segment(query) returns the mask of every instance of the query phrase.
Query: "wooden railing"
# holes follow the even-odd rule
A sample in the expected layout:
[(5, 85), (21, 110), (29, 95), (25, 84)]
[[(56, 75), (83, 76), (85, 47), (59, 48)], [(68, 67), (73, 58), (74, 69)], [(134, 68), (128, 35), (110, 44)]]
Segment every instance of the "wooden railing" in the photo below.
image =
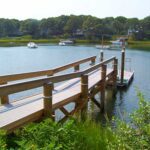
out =
[[(33, 72), (27, 73), (16, 74), (10, 75), (0, 76), (0, 85), (3, 85), (8, 83), (8, 82), (20, 80), (33, 78), (38, 77), (47, 76), (51, 76), (57, 73), (68, 69), (74, 67), (74, 71), (78, 71), (80, 69), (80, 65), (87, 62), (91, 61), (91, 64), (94, 64), (95, 62), (96, 56), (92, 56), (92, 57), (87, 58), (71, 63), (60, 67), (54, 68), (56, 69), (46, 70)], [(1, 97), (1, 104), (4, 104), (9, 103), (9, 99), (7, 95)]]
[(45, 76), (51, 76), (57, 73), (73, 67), (74, 67), (74, 68), (75, 71), (79, 70), (80, 66), (80, 64), (81, 64), (91, 61), (91, 64), (94, 64), (95, 62), (96, 56), (93, 56), (91, 57), (77, 61), (63, 66), (55, 68), (56, 69), (46, 70), (34, 72), (26, 73), (17, 74), (9, 75), (0, 76), (0, 85), (5, 84), (7, 84), (7, 82), (13, 81), (26, 79), (38, 77)]
[[(101, 67), (104, 68), (103, 66), (105, 65), (105, 67), (108, 63), (113, 62), (113, 65), (116, 66), (117, 64), (116, 58), (114, 57), (111, 58), (106, 60), (93, 66), (86, 69), (85, 70), (72, 73), (62, 75), (48, 76), (41, 79), (33, 79), (30, 81), (25, 81), (18, 83), (11, 83), (3, 85), (0, 86), (0, 97), (2, 98), (8, 96), (8, 95), (32, 89), (44, 86), (45, 91), (47, 91), (45, 88), (52, 89), (51, 87), (49, 88), (49, 84), (52, 83), (52, 84), (68, 80), (75, 78), (81, 77), (81, 81), (85, 81), (86, 80), (82, 78), (86, 78), (85, 76), (89, 73)], [(95, 61), (95, 57), (90, 57), (92, 58), (85, 59), (78, 62), (77, 62), (70, 64), (66, 65), (68, 66), (59, 67), (60, 69), (57, 68), (57, 72), (61, 70), (61, 71), (67, 68), (68, 68), (79, 65), (80, 64), (87, 61), (92, 60), (93, 62)], [(5, 102), (6, 101), (2, 101), (4, 99), (1, 99), (2, 103), (2, 104), (6, 104), (10, 102), (9, 101)], [(21, 76), (23, 77), (18, 78), (20, 77), (16, 78), (17, 79), (22, 79), (25, 77)], [(114, 67), (114, 71), (117, 72), (116, 67)], [(11, 81), (15, 79), (15, 78), (14, 74), (13, 76), (13, 79)], [(43, 92), (46, 93), (45, 96), (46, 98), (47, 96), (47, 92)], [(106, 69), (108, 68), (105, 68), (105, 73), (106, 71)], [(50, 90), (49, 92), (51, 93)], [(35, 78), (35, 75), (34, 76)], [(10, 79), (9, 80), (10, 82)]]

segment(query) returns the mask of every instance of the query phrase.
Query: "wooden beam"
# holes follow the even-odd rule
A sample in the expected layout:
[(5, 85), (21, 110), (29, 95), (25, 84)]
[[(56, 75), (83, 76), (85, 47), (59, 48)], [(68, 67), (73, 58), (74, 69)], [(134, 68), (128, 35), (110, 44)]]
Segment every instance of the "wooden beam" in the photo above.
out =
[(51, 83), (46, 83), (48, 84), (44, 84), (43, 88), (44, 102), (44, 116), (51, 117), (52, 119), (52, 98), (53, 84)]
[[(3, 95), (5, 96), (1, 96), (0, 99), (0, 105), (9, 104), (9, 99), (8, 95)], [(8, 83), (6, 82), (2, 82), (4, 83), (0, 83), (1, 86), (3, 84), (4, 85)]]
[(85, 114), (87, 110), (88, 106), (88, 75), (82, 75), (81, 78), (81, 98), (82, 102), (79, 107), (80, 108), (81, 106), (81, 118), (84, 119), (85, 119)]
[(57, 72), (63, 71), (65, 70), (81, 64), (84, 63), (89, 62), (87, 61), (95, 60), (96, 58), (96, 56), (91, 56), (93, 57), (86, 58), (72, 63), (62, 66), (58, 67), (54, 69), (48, 70), (39, 71), (26, 73), (17, 74), (9, 75), (0, 76), (0, 83), (13, 81), (25, 79), (38, 77), (43, 76), (50, 76), (54, 74), (55, 73), (59, 73)]
[(92, 90), (89, 96), (90, 96), (91, 99), (93, 97), (102, 90), (102, 86), (100, 85), (96, 87), (92, 89)]
[(104, 58), (103, 50), (101, 50), (100, 53), (100, 62), (103, 62)]
[(0, 76), (0, 83), (13, 81), (26, 79), (31, 78), (43, 76), (50, 75), (48, 76), (53, 75), (53, 70), (44, 70), (46, 71), (41, 71), (26, 73), (18, 74), (8, 75)]
[(80, 72), (75, 72), (77, 73), (72, 73), (68, 74), (55, 76), (43, 78), (42, 79), (38, 79), (30, 81), (20, 82), (22, 83), (16, 83), (4, 85), (0, 86), (0, 97), (3, 96), (19, 92), (31, 89), (36, 88), (43, 86), (43, 84), (51, 82), (56, 83), (64, 81), (75, 78), (80, 77), (82, 73)]
[(9, 97), (7, 96), (2, 96), (1, 98), (0, 96), (1, 103), (2, 105), (7, 104), (9, 104)]
[(111, 57), (111, 58), (97, 64), (91, 67), (89, 67), (89, 68), (82, 71), (83, 74), (87, 74), (95, 70), (100, 68), (103, 64), (107, 64), (111, 62), (115, 59), (115, 57)]
[(91, 97), (91, 101), (93, 101), (96, 105), (97, 107), (101, 108), (101, 106), (99, 102), (93, 97), (92, 99)]
[(91, 64), (89, 65), (95, 65), (95, 59), (91, 59)]
[(57, 68), (53, 69), (53, 73), (57, 73), (61, 71), (64, 71), (65, 70), (73, 67), (87, 62), (93, 60), (91, 59), (96, 59), (96, 56), (94, 56), (84, 59), (80, 60), (76, 62), (71, 63)]
[(1, 128), (8, 131), (6, 132), (9, 133), (15, 130), (16, 129), (17, 129), (26, 124), (30, 122), (36, 121), (42, 118), (43, 114), (43, 110), (40, 110), (34, 113), (24, 117), (24, 118), (17, 120), (16, 121), (6, 125)]
[(77, 66), (74, 66), (74, 71), (76, 72), (80, 70), (80, 66), (79, 65), (75, 65)]
[(125, 48), (122, 49), (121, 62), (121, 84), (123, 84), (124, 77), (124, 73), (125, 63)]
[(69, 113), (64, 107), (60, 107), (62, 108), (58, 108), (67, 116), (69, 115)]
[(69, 114), (65, 116), (61, 119), (60, 118), (59, 122), (61, 122), (61, 123), (66, 121), (69, 117), (70, 116), (71, 116), (76, 112), (75, 109), (70, 112), (69, 113)]
[(104, 110), (105, 104), (105, 86), (106, 82), (105, 84), (106, 80), (106, 74), (107, 66), (106, 65), (102, 65), (101, 77), (102, 79), (102, 83), (101, 87), (102, 85), (101, 94), (101, 112), (105, 111)]
[(118, 68), (118, 60), (116, 59), (114, 59), (114, 64), (113, 71), (114, 69), (113, 82), (114, 86), (116, 86), (117, 82)]
[(81, 98), (84, 103), (84, 101), (87, 102), (88, 100), (88, 75), (82, 75), (81, 78)]
[(19, 92), (32, 89), (35, 88), (43, 86), (43, 84), (50, 82), (56, 83), (64, 81), (75, 78), (79, 77), (84, 74), (89, 73), (97, 69), (101, 66), (106, 63), (108, 63), (114, 60), (115, 57), (113, 57), (97, 65), (94, 65), (94, 66), (83, 71), (78, 72), (74, 73), (67, 74), (63, 75), (59, 75), (50, 77), (46, 77), (41, 79), (37, 79), (29, 81), (25, 81), (20, 83), (16, 83), (5, 85), (0, 86), (0, 97), (3, 96)]

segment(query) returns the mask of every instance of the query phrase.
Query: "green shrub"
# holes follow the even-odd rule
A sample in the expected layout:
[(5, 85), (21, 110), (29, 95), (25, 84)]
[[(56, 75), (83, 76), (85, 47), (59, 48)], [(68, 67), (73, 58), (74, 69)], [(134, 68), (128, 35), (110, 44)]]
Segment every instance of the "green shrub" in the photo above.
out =
[(6, 148), (6, 135), (5, 131), (1, 130), (0, 131), (0, 148), (1, 150), (5, 150)]
[(139, 107), (135, 112), (130, 115), (131, 117), (131, 122), (127, 123), (123, 121), (118, 120), (117, 125), (115, 131), (114, 131), (122, 141), (124, 143), (126, 143), (126, 149), (140, 150), (143, 149), (150, 149), (150, 102), (144, 100), (144, 97), (142, 93), (140, 92), (138, 92), (139, 103)]
[(139, 99), (139, 108), (131, 116), (131, 121), (127, 123), (127, 122), (120, 120), (115, 120), (115, 128), (108, 124), (103, 127), (99, 122), (99, 124), (91, 120), (79, 121), (75, 119), (71, 119), (67, 122), (63, 124), (58, 123), (54, 122), (49, 119), (47, 119), (39, 123), (32, 123), (26, 126), (21, 129), (17, 130), (12, 134), (6, 136), (5, 132), (3, 131), (0, 132), (0, 147), (2, 150), (9, 149), (21, 149), (34, 150), (38, 149), (43, 150), (101, 150), (99, 149), (106, 150), (142, 150), (140, 149), (146, 150), (150, 149), (150, 103), (145, 101), (143, 96), (139, 91), (138, 95)]

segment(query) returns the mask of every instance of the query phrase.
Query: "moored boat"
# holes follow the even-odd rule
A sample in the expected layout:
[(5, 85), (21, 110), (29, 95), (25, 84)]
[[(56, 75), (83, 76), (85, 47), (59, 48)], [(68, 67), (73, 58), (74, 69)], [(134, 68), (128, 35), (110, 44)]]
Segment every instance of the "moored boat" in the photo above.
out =
[(111, 47), (108, 45), (96, 45), (95, 47), (98, 49), (109, 49)]
[(121, 39), (118, 39), (114, 41), (110, 41), (111, 43), (110, 47), (108, 48), (111, 50), (120, 50), (126, 45), (128, 44), (126, 43), (125, 39), (119, 38)]
[(34, 42), (30, 42), (27, 44), (28, 48), (37, 48), (38, 47), (37, 44), (34, 43)]
[(59, 45), (62, 46), (70, 45), (74, 44), (74, 41), (70, 40), (60, 40)]

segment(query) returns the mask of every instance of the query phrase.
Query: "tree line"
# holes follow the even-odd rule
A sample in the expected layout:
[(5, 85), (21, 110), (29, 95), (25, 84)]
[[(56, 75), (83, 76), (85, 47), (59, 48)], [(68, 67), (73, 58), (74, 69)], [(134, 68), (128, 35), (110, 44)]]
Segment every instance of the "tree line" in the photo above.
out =
[(132, 36), (135, 40), (139, 40), (150, 39), (150, 16), (147, 17), (143, 19), (133, 18), (128, 18), (121, 16), (115, 18), (111, 17), (107, 17), (102, 19), (97, 17), (81, 15), (79, 16), (72, 15), (68, 16), (63, 15), (58, 17), (53, 17), (40, 20), (32, 19), (22, 20), (22, 21), (15, 19), (8, 19), (0, 18), (0, 38), (9, 37), (15, 37), (29, 35), (33, 37), (31, 38), (59, 38), (57, 37), (62, 38), (60, 37), (67, 38), (72, 38), (87, 39), (91, 40), (94, 39), (98, 39), (102, 37), (102, 35), (106, 37), (106, 38), (110, 38), (114, 35), (132, 35)]

